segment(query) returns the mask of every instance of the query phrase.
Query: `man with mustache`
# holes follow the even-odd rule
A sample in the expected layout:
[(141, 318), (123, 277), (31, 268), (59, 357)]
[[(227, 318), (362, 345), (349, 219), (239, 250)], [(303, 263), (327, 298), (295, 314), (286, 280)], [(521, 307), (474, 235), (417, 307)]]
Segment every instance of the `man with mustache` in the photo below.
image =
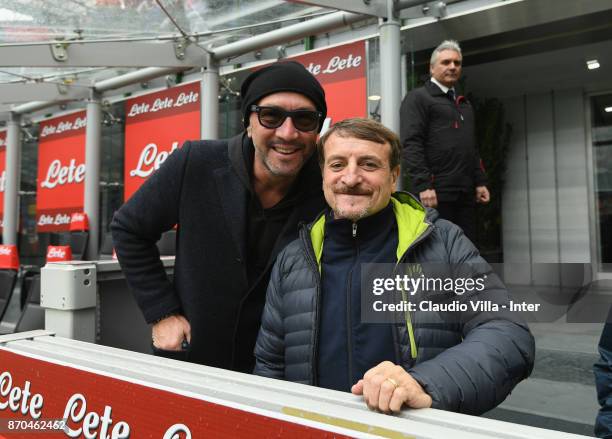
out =
[(362, 264), (389, 264), (395, 272), (409, 265), (456, 267), (470, 279), (483, 279), (483, 290), (460, 296), (458, 291), (434, 292), (439, 303), (479, 301), (501, 307), (509, 305), (507, 289), (457, 226), (439, 218), (437, 211), (426, 208), (408, 193), (394, 191), (400, 172), (400, 143), (396, 135), (378, 122), (365, 119), (348, 119), (335, 124), (322, 136), (317, 145), (325, 198), (329, 207), (310, 226), (302, 225), (299, 238), (281, 252), (272, 271), (261, 327), (256, 346), (256, 374), (362, 395), (370, 409), (397, 413), (402, 407), (419, 408), (429, 407), (472, 414), (484, 413), (502, 402), (518, 382), (531, 374), (534, 358), (534, 340), (526, 324), (508, 311), (488, 312), (467, 308), (452, 315), (427, 312), (419, 308), (392, 314), (388, 325), (363, 322), (363, 306), (373, 294), (366, 286), (362, 294)]
[(490, 195), (486, 185), (486, 176), (476, 148), (473, 110), (469, 102), (462, 96), (457, 96), (455, 86), (460, 78), (462, 69), (462, 55), (460, 46), (456, 41), (448, 40), (443, 42), (433, 51), (430, 62), (431, 79), (420, 87), (409, 92), (403, 100), (400, 111), (401, 129), (401, 139), (407, 172), (411, 179), (413, 193), (418, 194), (423, 206), (436, 208), (440, 216), (460, 226), (469, 239), (476, 243), (476, 203), (487, 204), (490, 200)]
[[(297, 236), (297, 223), (310, 220), (324, 207), (320, 171), (312, 152), (327, 113), (324, 91), (318, 81), (300, 63), (280, 62), (257, 70), (246, 78), (241, 88), (241, 106), (245, 131), (230, 140), (191, 141), (173, 153), (162, 166), (117, 212), (111, 225), (116, 252), (126, 278), (147, 323), (152, 324), (153, 349), (156, 354), (207, 365), (251, 373), (254, 365), (253, 353), (271, 267), (279, 251)], [(170, 229), (178, 223), (176, 260), (172, 282), (167, 278), (155, 244), (162, 232)]]

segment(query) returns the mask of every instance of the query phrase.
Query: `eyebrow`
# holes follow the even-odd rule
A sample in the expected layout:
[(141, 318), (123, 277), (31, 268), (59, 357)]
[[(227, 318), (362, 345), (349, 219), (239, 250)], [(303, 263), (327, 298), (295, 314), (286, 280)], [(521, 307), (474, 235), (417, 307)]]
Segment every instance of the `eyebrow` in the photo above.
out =
[[(371, 160), (379, 162), (383, 161), (377, 156), (373, 155), (366, 155), (358, 157), (358, 161)], [(332, 155), (327, 158), (326, 162), (331, 160), (338, 159), (346, 159), (346, 157), (347, 156), (335, 154), (337, 155)]]

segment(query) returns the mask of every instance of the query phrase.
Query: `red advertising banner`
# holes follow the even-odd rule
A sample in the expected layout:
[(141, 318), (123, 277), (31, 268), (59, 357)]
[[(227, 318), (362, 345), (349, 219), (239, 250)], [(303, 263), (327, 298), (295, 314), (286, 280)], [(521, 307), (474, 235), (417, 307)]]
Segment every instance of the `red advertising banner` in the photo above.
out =
[(125, 109), (126, 117), (125, 141), (124, 182), (124, 200), (127, 200), (166, 159), (166, 158), (186, 140), (200, 139), (200, 83), (196, 82), (141, 96), (127, 100)]
[(194, 394), (186, 395), (180, 390), (163, 390), (151, 384), (122, 377), (116, 377), (19, 354), (0, 348), (0, 437), (27, 439), (34, 437), (49, 438), (151, 438), (155, 439), (284, 437), (288, 438), (341, 437), (345, 436), (298, 423), (289, 422), (286, 416), (270, 412), (256, 413), (236, 404), (224, 405)]
[(301, 63), (319, 80), (325, 90), (328, 113), (326, 122), (327, 126), (344, 119), (354, 117), (367, 117), (367, 89), (365, 41), (359, 41), (353, 43), (322, 50), (297, 56), (292, 59)]
[(84, 110), (64, 116), (47, 120), (40, 124), (40, 132), (37, 187), (37, 228), (38, 232), (65, 231), (69, 229), (71, 213), (83, 210), (83, 199), (85, 171), (85, 140), (86, 114)]
[(0, 231), (3, 226), (3, 215), (4, 199), (4, 195), (6, 180), (6, 144), (7, 132), (7, 130), (0, 131)]

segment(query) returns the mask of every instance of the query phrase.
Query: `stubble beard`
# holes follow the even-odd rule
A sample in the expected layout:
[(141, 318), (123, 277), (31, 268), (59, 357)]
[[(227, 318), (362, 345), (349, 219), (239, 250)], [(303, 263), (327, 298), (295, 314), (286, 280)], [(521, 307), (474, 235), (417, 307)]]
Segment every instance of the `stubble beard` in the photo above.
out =
[(346, 219), (351, 221), (356, 222), (368, 216), (370, 211), (371, 206), (368, 205), (361, 209), (356, 212), (355, 211), (349, 212), (346, 209), (338, 208), (333, 209), (334, 214), (335, 218), (340, 219)]
[[(255, 154), (260, 160), (263, 166), (269, 174), (274, 177), (285, 178), (294, 177), (298, 175), (305, 163), (305, 159), (302, 159), (299, 165), (287, 170), (281, 168), (274, 165), (270, 160), (267, 154), (264, 154), (259, 148), (255, 147)], [(272, 145), (267, 145), (268, 151), (272, 151)]]

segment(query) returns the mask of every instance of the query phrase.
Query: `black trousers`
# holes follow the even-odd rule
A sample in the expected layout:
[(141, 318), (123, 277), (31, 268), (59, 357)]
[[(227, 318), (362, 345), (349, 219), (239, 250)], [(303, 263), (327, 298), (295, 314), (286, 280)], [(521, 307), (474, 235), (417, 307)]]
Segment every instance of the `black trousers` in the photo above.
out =
[(437, 210), (442, 218), (452, 222), (459, 226), (467, 237), (476, 245), (477, 234), (476, 231), (476, 212), (475, 191), (467, 192), (463, 191), (451, 192), (442, 192), (436, 191), (438, 202)]

